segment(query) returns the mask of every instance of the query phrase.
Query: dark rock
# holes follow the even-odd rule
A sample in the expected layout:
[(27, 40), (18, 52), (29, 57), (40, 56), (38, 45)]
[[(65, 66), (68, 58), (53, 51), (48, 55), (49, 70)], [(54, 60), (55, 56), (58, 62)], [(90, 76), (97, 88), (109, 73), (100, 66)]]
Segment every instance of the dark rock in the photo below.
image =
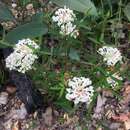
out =
[[(35, 88), (29, 76), (25, 74), (20, 73), (15, 71), (8, 71), (8, 81), (1, 90), (6, 90), (8, 86), (12, 86), (16, 87), (16, 96), (25, 104), (27, 111), (29, 114), (32, 113), (39, 108), (43, 107), (43, 96), (38, 89)], [(4, 59), (12, 52), (12, 49), (11, 48), (7, 48), (2, 50)]]

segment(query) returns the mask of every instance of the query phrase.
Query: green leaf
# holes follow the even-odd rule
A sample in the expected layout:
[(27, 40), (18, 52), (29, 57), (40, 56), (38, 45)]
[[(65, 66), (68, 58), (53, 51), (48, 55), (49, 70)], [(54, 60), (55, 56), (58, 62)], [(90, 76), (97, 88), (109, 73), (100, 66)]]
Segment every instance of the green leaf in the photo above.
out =
[(92, 0), (53, 0), (51, 1), (61, 7), (66, 6), (71, 9), (74, 10), (85, 13), (89, 13), (87, 14), (92, 15), (97, 16), (97, 12), (96, 8), (92, 2), (90, 1)]
[(62, 99), (59, 99), (55, 102), (53, 103), (59, 107), (63, 108), (64, 110), (69, 112), (71, 112), (69, 111), (73, 109), (70, 102), (64, 98), (60, 98)]
[(70, 59), (80, 61), (80, 58), (78, 54), (77, 50), (71, 48), (69, 54)]
[(28, 4), (29, 3), (31, 3), (31, 0), (19, 0), (21, 5), (24, 6)]
[(42, 22), (43, 20), (43, 16), (44, 16), (43, 12), (41, 12), (34, 14), (32, 17), (32, 21), (38, 21)]
[(66, 88), (62, 87), (59, 94), (59, 98), (61, 98), (63, 96), (65, 89)]
[(124, 12), (129, 21), (130, 21), (130, 3), (128, 3), (124, 9)]
[(36, 22), (32, 22), (22, 25), (21, 25), (11, 31), (6, 35), (5, 40), (11, 43), (17, 43), (18, 41), (19, 40), (25, 38), (34, 38), (40, 36), (41, 36), (47, 33), (48, 31), (47, 25), (41, 22), (40, 22), (34, 21)]
[(0, 21), (10, 21), (14, 20), (14, 18), (11, 12), (7, 6), (1, 2), (0, 3)]

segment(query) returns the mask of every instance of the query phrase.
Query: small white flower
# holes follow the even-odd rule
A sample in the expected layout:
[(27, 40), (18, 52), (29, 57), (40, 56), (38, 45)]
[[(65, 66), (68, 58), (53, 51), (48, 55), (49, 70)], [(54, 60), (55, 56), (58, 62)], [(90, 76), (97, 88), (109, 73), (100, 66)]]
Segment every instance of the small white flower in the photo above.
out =
[(98, 53), (102, 55), (104, 58), (104, 60), (108, 66), (113, 66), (118, 62), (122, 62), (122, 57), (120, 51), (116, 48), (111, 47), (107, 46), (103, 46), (102, 48), (99, 48)]
[(75, 22), (76, 16), (73, 11), (74, 10), (70, 10), (68, 7), (67, 9), (65, 5), (64, 8), (61, 8), (56, 11), (54, 16), (52, 18), (53, 22), (56, 22), (58, 26), (59, 26), (61, 30), (60, 29), (60, 34), (65, 35), (71, 35), (69, 36), (76, 38), (79, 34), (77, 29), (76, 31), (76, 25), (73, 24), (74, 20)]
[(70, 23), (65, 24), (67, 25), (63, 25), (62, 24), (60, 33), (63, 35), (71, 35), (69, 36), (76, 38), (79, 34), (77, 29), (76, 31), (76, 25), (73, 25), (73, 24), (69, 22)]
[[(16, 44), (16, 46), (15, 46), (15, 50), (21, 50), (21, 47), (27, 45), (28, 47), (31, 47), (31, 49), (38, 49), (39, 47), (35, 42), (28, 38), (27, 39), (23, 39), (18, 41), (18, 43)], [(30, 48), (29, 49), (30, 49)]]
[[(116, 81), (116, 78), (117, 80), (122, 81), (124, 79), (118, 75), (117, 73), (115, 73), (112, 75), (112, 77), (109, 77), (107, 79), (108, 84), (110, 84), (110, 85), (112, 88), (114, 88), (119, 85), (118, 81)], [(113, 78), (112, 78), (113, 77)], [(115, 79), (114, 79), (115, 78)]]
[(67, 9), (65, 5), (64, 8), (62, 8), (58, 9), (55, 13), (55, 16), (52, 17), (52, 19), (55, 23), (56, 21), (59, 27), (60, 26), (69, 22), (74, 22), (74, 21), (76, 17), (72, 9), (71, 11), (68, 7)]
[(76, 104), (80, 103), (78, 102), (83, 102), (89, 104), (91, 102), (94, 91), (92, 84), (92, 82), (89, 78), (81, 77), (74, 77), (73, 79), (69, 79), (68, 84), (68, 88), (65, 90), (67, 91), (66, 98), (67, 99), (74, 102)]
[(17, 7), (17, 4), (16, 3), (12, 3), (12, 7), (15, 8)]
[(33, 41), (29, 39), (21, 39), (23, 40), (19, 40), (17, 44), (16, 44), (14, 48), (14, 52), (9, 55), (6, 59), (5, 62), (6, 60), (6, 67), (10, 69), (11, 70), (17, 70), (19, 72), (24, 73), (29, 70), (32, 69), (32, 66), (36, 59), (38, 59), (38, 56), (35, 54), (34, 53), (35, 50), (39, 49), (39, 46)]

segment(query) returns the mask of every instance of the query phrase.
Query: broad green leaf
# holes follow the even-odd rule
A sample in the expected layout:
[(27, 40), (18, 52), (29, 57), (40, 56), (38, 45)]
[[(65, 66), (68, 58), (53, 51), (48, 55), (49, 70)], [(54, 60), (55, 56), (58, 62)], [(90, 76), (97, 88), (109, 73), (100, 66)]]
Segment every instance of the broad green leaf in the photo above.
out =
[(124, 11), (125, 14), (129, 21), (130, 21), (130, 3), (128, 3), (125, 8)]
[(37, 22), (32, 22), (22, 25), (19, 26), (11, 31), (6, 35), (5, 40), (11, 43), (17, 43), (18, 40), (25, 38), (33, 38), (46, 34), (48, 30), (47, 27), (47, 25), (41, 22), (39, 22), (35, 21)]
[(23, 7), (25, 7), (29, 4), (33, 4), (33, 7), (39, 7), (39, 1), (37, 0), (19, 0), (20, 5)]
[(14, 18), (11, 12), (6, 5), (1, 2), (0, 3), (0, 21), (10, 21), (14, 20)]
[(41, 21), (42, 23), (43, 19), (43, 15), (44, 16), (43, 12), (41, 12), (34, 14), (32, 17), (32, 21)]
[(80, 61), (80, 58), (78, 54), (77, 50), (71, 48), (69, 54), (70, 59)]
[(97, 11), (95, 6), (94, 5), (91, 1), (92, 0), (53, 0), (51, 1), (61, 7), (66, 6), (71, 9), (74, 10), (85, 13), (89, 13), (87, 14), (92, 15), (96, 16), (97, 15)]

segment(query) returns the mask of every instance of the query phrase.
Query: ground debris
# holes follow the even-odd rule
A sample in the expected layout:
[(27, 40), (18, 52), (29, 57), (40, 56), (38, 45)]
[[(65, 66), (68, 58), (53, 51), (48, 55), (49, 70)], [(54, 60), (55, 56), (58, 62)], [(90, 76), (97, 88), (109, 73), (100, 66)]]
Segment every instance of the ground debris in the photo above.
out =
[(1, 92), (0, 95), (0, 105), (6, 105), (8, 100), (8, 93), (6, 92)]
[(104, 106), (105, 102), (106, 102), (106, 98), (102, 95), (101, 97), (100, 93), (97, 98), (97, 104), (95, 109), (94, 112), (93, 118), (97, 119), (101, 119), (102, 115), (104, 108), (103, 110)]
[(129, 120), (124, 122), (124, 124), (125, 130), (130, 130), (130, 118)]
[(49, 107), (45, 110), (47, 111), (43, 114), (44, 119), (44, 123), (48, 126), (52, 126), (53, 120), (53, 111), (51, 107)]

